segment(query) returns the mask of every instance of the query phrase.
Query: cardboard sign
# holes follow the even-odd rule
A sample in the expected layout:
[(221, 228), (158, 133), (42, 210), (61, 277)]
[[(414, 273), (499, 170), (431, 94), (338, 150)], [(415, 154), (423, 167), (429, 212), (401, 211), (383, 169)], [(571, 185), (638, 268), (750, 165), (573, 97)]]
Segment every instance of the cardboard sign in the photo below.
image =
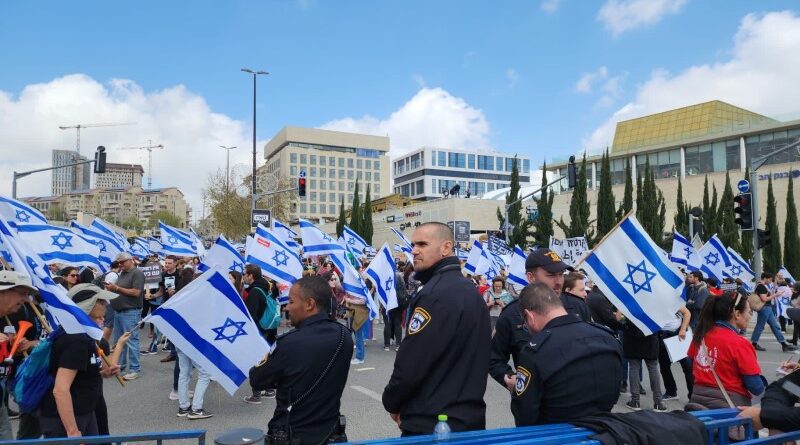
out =
[(143, 272), (145, 279), (145, 288), (150, 289), (158, 287), (161, 279), (162, 268), (160, 264), (149, 264), (144, 266), (140, 266), (139, 269)]
[(575, 266), (579, 260), (583, 258), (589, 250), (587, 241), (585, 237), (578, 237), (563, 239), (558, 239), (551, 236), (550, 241), (550, 249), (555, 252), (561, 257), (563, 261), (571, 266)]

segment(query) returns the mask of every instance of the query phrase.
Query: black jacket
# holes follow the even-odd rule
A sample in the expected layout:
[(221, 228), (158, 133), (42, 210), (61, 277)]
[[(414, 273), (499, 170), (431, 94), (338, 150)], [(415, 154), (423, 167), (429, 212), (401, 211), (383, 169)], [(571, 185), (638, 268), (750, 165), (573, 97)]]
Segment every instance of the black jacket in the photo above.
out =
[(706, 429), (703, 422), (693, 415), (683, 411), (674, 411), (667, 413), (659, 413), (646, 410), (632, 413), (602, 413), (580, 419), (571, 423), (577, 426), (584, 427), (598, 432), (588, 438), (597, 440), (604, 445), (631, 445), (636, 444), (659, 445), (690, 444), (704, 445), (708, 443)]
[[(341, 396), (345, 387), (353, 351), (352, 337), (345, 327), (329, 318), (327, 314), (320, 313), (305, 320), (293, 330), (277, 338), (277, 348), (266, 361), (251, 369), (249, 375), (251, 386), (257, 390), (277, 387), (275, 412), (269, 423), (270, 434), (289, 425), (292, 439), (297, 439), (302, 444), (319, 444), (329, 437), (338, 420)], [(298, 402), (299, 398), (311, 388), (322, 375), (336, 352), (336, 357), (329, 371), (312, 392), (303, 400)]]
[(588, 296), (586, 302), (594, 322), (601, 324), (616, 332), (623, 329), (624, 324), (616, 319), (614, 315), (616, 309), (613, 305), (598, 287), (594, 286)]
[(400, 413), (402, 430), (409, 433), (426, 434), (432, 433), (439, 414), (447, 414), (450, 428), (454, 431), (485, 429), (485, 406), (483, 398), (486, 387), (489, 359), (489, 345), (491, 333), (489, 316), (484, 303), (473, 283), (462, 275), (460, 263), (456, 257), (446, 257), (429, 269), (416, 275), (423, 285), (409, 306), (410, 315), (406, 333), (395, 361), (393, 373), (383, 393), (383, 404), (388, 413)]
[(509, 364), (510, 357), (517, 363), (519, 352), (529, 343), (530, 335), (519, 311), (518, 300), (516, 299), (504, 307), (497, 321), (491, 343), (489, 375), (505, 388), (504, 376), (513, 374), (513, 370)]
[(767, 388), (761, 402), (761, 411), (760, 415), (763, 426), (767, 428), (780, 430), (786, 432), (800, 430), (800, 407), (794, 407), (800, 400), (800, 394), (794, 394), (787, 389), (787, 387), (796, 391), (800, 384), (800, 372), (795, 371), (770, 384)]
[(268, 283), (263, 279), (256, 279), (248, 288), (247, 297), (245, 301), (245, 305), (259, 330), (263, 334), (265, 331), (260, 326), (259, 321), (266, 307), (266, 302), (265, 298), (271, 298), (270, 288)]
[(567, 312), (576, 316), (582, 321), (587, 322), (591, 322), (591, 315), (587, 304), (584, 299), (569, 293), (564, 292), (559, 296), (564, 308)]
[(529, 344), (522, 350), (517, 363), (517, 384), (512, 398), (511, 407), (517, 426), (522, 426), (552, 423), (569, 422), (584, 416), (611, 411), (619, 396), (619, 386), (622, 380), (622, 355), (620, 345), (609, 330), (602, 326), (581, 321), (570, 313), (553, 319), (538, 333), (532, 336)]

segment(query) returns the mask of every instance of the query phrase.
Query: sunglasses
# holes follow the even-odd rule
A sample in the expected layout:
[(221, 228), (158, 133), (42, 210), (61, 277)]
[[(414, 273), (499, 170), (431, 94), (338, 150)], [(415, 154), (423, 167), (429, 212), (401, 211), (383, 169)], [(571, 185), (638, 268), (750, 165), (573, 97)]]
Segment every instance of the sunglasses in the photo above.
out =
[(69, 274), (68, 277), (79, 277), (79, 275), (77, 274)]

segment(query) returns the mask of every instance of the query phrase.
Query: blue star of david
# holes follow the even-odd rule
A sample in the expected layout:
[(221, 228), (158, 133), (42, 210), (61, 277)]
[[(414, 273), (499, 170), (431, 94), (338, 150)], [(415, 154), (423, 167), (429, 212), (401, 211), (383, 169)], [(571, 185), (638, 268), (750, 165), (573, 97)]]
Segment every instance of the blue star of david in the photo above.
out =
[(731, 276), (732, 275), (737, 277), (742, 274), (743, 271), (741, 266), (735, 265), (734, 265), (730, 267)]
[(167, 241), (170, 245), (174, 245), (178, 243), (178, 242), (177, 238), (173, 236), (169, 236), (167, 240)]
[(234, 261), (232, 265), (229, 268), (230, 271), (237, 271), (241, 273), (243, 273), (243, 264), (239, 262), (235, 261)]
[(719, 253), (709, 252), (709, 254), (705, 257), (704, 258), (705, 262), (710, 265), (715, 266), (720, 262)]
[(25, 210), (17, 210), (15, 216), (18, 221), (26, 223), (29, 222), (30, 217)]
[[(648, 292), (652, 292), (651, 283), (652, 280), (657, 274), (646, 269), (644, 260), (636, 266), (627, 263), (628, 275), (621, 281), (632, 285), (634, 296), (640, 291), (643, 290)], [(634, 274), (638, 272), (642, 273), (644, 276), (644, 281), (640, 283), (637, 283), (634, 278)]]
[(97, 242), (98, 247), (100, 248), (100, 252), (106, 252), (107, 250), (105, 243), (101, 240)]
[(288, 257), (285, 252), (281, 250), (277, 250), (272, 258), (273, 261), (275, 262), (276, 266), (287, 266)]
[[(227, 318), (222, 326), (211, 329), (216, 334), (215, 341), (220, 340), (226, 340), (232, 344), (238, 337), (243, 335), (247, 335), (246, 331), (243, 328), (246, 322), (235, 322), (229, 318)], [(233, 334), (229, 335), (225, 335), (225, 330), (232, 327), (236, 330)]]
[(394, 283), (394, 279), (390, 277), (385, 283), (385, 289), (386, 291), (390, 291), (392, 288)]
[(71, 240), (72, 236), (65, 235), (62, 231), (57, 235), (51, 236), (52, 240), (51, 245), (58, 247), (62, 251), (68, 247), (72, 247)]
[(691, 247), (686, 247), (684, 250), (687, 261), (690, 258), (692, 250)]
[(347, 244), (352, 245), (354, 246), (355, 244), (355, 238), (350, 238), (347, 240)]
[(333, 240), (326, 234), (323, 235), (323, 240), (327, 242), (333, 242)]

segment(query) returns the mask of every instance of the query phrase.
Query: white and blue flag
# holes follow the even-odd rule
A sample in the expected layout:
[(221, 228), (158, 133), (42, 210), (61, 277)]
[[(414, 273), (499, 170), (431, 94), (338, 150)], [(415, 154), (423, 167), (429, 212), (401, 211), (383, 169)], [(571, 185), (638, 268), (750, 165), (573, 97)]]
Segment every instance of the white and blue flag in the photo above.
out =
[(130, 246), (128, 250), (130, 254), (141, 260), (151, 255), (150, 249), (150, 245), (149, 241), (145, 238), (139, 237), (135, 237), (133, 242)]
[(409, 248), (409, 250), (412, 246), (411, 241), (407, 238), (403, 232), (393, 227), (390, 227), (390, 229), (401, 241), (401, 245), (402, 245)]
[(366, 250), (371, 247), (364, 239), (349, 227), (345, 224), (342, 234), (344, 241), (349, 249), (353, 252), (359, 256), (363, 255)]
[(129, 248), (129, 244), (125, 236), (124, 236), (115, 230), (114, 227), (99, 217), (95, 217), (90, 225), (90, 227), (109, 236), (110, 236), (116, 240), (118, 245), (122, 246), (122, 248), (126, 250)]
[(699, 269), (707, 276), (713, 277), (717, 279), (719, 283), (722, 283), (727, 271), (731, 265), (730, 257), (725, 247), (715, 234), (705, 243), (698, 253), (700, 261)]
[(92, 241), (66, 228), (44, 224), (39, 225), (31, 224), (17, 225), (17, 237), (28, 247), (30, 252), (36, 254), (46, 264), (67, 264), (75, 266), (88, 266), (106, 272), (112, 260), (102, 252), (99, 246)]
[(490, 268), (492, 264), (484, 249), (483, 245), (478, 240), (474, 240), (464, 267), (465, 270), (472, 275), (484, 275)]
[(303, 256), (307, 257), (311, 256), (339, 254), (344, 256), (346, 252), (345, 247), (341, 245), (338, 241), (320, 230), (312, 223), (304, 219), (300, 219), (299, 222), (301, 233), (303, 248)]
[(792, 275), (786, 268), (785, 266), (781, 266), (781, 267), (778, 272), (779, 273), (785, 278), (791, 280), (792, 284), (796, 281)]
[(9, 226), (0, 217), (0, 242), (8, 248), (9, 262), (15, 270), (30, 275), (33, 284), (38, 290), (47, 308), (48, 313), (53, 317), (57, 325), (61, 325), (68, 334), (84, 333), (96, 340), (101, 340), (103, 333), (102, 329), (81, 309), (75, 305), (67, 295), (67, 290), (62, 286), (55, 283), (50, 276), (47, 266), (22, 240), (14, 236)]
[(141, 321), (153, 323), (159, 331), (165, 334), (175, 346), (208, 373), (232, 396), (248, 377), (249, 370), (267, 355), (268, 346), (250, 315), (242, 299), (227, 277), (227, 271), (212, 269), (195, 279)]
[(120, 253), (128, 251), (119, 241), (116, 237), (105, 232), (99, 230), (94, 227), (89, 227), (83, 226), (73, 219), (70, 223), (70, 227), (72, 231), (81, 235), (88, 240), (99, 247), (101, 255), (111, 259), (115, 258)]
[[(409, 262), (413, 262), (413, 257), (412, 250), (410, 247), (396, 243), (394, 243), (393, 249), (398, 252), (400, 252), (404, 254)], [(464, 256), (465, 261), (468, 256), (468, 252), (462, 251)]]
[(379, 300), (386, 310), (388, 311), (398, 307), (397, 295), (395, 287), (396, 275), (396, 265), (390, 251), (388, 244), (384, 244), (367, 268), (365, 272), (375, 287)]
[(164, 247), (160, 240), (154, 237), (147, 237), (148, 245), (148, 249), (151, 254), (156, 254), (161, 256), (165, 256), (168, 254), (164, 252)]
[(669, 257), (672, 262), (682, 265), (689, 271), (693, 271), (698, 270), (700, 263), (700, 259), (696, 250), (689, 240), (675, 230), (673, 233), (673, 238), (672, 251)]
[(203, 241), (202, 237), (199, 236), (193, 228), (189, 228), (189, 234), (192, 240), (192, 241), (196, 248), (196, 252), (197, 256), (202, 257), (206, 254), (206, 250)]
[(299, 256), (288, 246), (284, 244), (271, 232), (266, 229), (263, 225), (259, 224), (256, 230), (253, 241), (246, 258), (246, 263), (258, 265), (261, 269), (263, 274), (275, 280), (278, 285), (280, 292), (279, 300), (282, 304), (288, 302), (288, 293), (292, 284), (302, 277), (303, 269), (303, 264)]
[(196, 256), (197, 252), (197, 248), (192, 235), (186, 232), (159, 221), (160, 235), (160, 242), (162, 246), (162, 255)]
[(514, 285), (516, 289), (520, 289), (526, 286), (528, 283), (525, 266), (526, 257), (520, 246), (515, 246), (511, 259), (508, 274), (508, 281)]
[(244, 259), (237, 250), (223, 235), (219, 235), (216, 241), (209, 249), (203, 259), (199, 264), (198, 269), (203, 272), (215, 267), (221, 270), (235, 271), (240, 273), (244, 273), (244, 267), (245, 263)]
[(743, 283), (743, 287), (749, 292), (754, 291), (754, 283), (756, 276), (749, 263), (735, 251), (728, 246), (727, 251), (731, 264), (726, 271), (726, 275), (734, 279), (741, 279)]
[(47, 218), (36, 209), (23, 202), (2, 196), (0, 196), (0, 218), (6, 221), (8, 226), (15, 228), (20, 225), (33, 224), (48, 224)]
[(286, 245), (296, 251), (300, 248), (300, 245), (294, 240), (300, 236), (287, 226), (278, 220), (273, 218), (273, 234)]
[(624, 219), (607, 237), (604, 241), (586, 256), (582, 265), (594, 282), (617, 308), (646, 335), (658, 332), (669, 321), (674, 320), (675, 314), (684, 304), (684, 278), (675, 265), (664, 257), (633, 215)]

